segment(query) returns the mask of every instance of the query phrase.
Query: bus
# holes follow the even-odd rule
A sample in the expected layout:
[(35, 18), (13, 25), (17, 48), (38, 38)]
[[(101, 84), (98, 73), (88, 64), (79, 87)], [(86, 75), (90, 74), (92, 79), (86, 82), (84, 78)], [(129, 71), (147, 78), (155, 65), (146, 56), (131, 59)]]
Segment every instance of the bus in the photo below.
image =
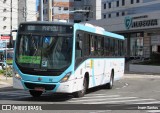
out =
[(23, 89), (30, 92), (31, 96), (36, 97), (41, 96), (43, 92), (66, 93), (72, 94), (77, 98), (85, 95), (87, 89), (102, 85), (108, 89), (112, 89), (114, 81), (119, 80), (124, 74), (124, 37), (120, 35), (105, 31), (103, 28), (89, 24), (74, 23), (76, 24), (68, 23), (46, 22), (26, 22), (20, 24), (18, 29), (15, 47), (15, 53), (13, 65), (14, 69), (13, 86), (14, 88)]

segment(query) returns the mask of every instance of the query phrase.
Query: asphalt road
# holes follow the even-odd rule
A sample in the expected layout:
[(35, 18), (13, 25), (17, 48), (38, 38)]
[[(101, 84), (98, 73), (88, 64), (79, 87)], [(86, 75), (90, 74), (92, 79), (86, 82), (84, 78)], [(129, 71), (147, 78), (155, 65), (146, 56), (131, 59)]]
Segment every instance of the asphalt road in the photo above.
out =
[[(38, 98), (34, 98), (30, 96), (30, 94), (26, 91), (20, 90), (16, 90), (9, 87), (10, 88), (4, 88), (0, 90), (0, 104), (8, 104), (6, 105), (15, 104), (23, 105), (28, 104), (33, 104), (42, 106), (47, 104), (54, 106), (49, 108), (50, 109), (63, 109), (61, 106), (66, 106), (70, 107), (71, 110), (64, 110), (67, 109), (62, 110), (46, 111), (44, 112), (50, 113), (48, 112), (61, 113), (160, 113), (160, 108), (159, 106), (158, 108), (159, 110), (153, 110), (155, 111), (148, 109), (138, 110), (138, 105), (148, 104), (154, 106), (152, 105), (156, 104), (160, 106), (160, 76), (153, 75), (141, 75), (129, 74), (124, 76), (124, 78), (119, 81), (115, 81), (113, 89), (109, 90), (103, 88), (103, 86), (95, 88), (89, 90), (85, 96), (81, 98), (73, 98), (73, 96), (68, 94), (59, 94), (59, 95), (51, 93), (44, 93), (42, 96)], [(137, 108), (137, 110), (123, 110), (124, 109), (128, 109), (127, 107), (129, 104), (132, 109), (132, 104), (134, 108), (135, 109)], [(112, 109), (99, 109), (104, 105), (108, 105)], [(83, 107), (81, 111), (76, 109), (81, 109), (77, 107), (79, 106)], [(83, 110), (84, 105), (86, 105), (85, 109), (90, 109), (88, 110)], [(142, 106), (139, 106), (139, 109), (142, 109)], [(56, 105), (58, 104), (64, 104), (62, 105)], [(124, 111), (122, 111), (118, 110), (120, 109)], [(137, 107), (134, 105), (137, 104)], [(155, 108), (156, 109), (157, 105)], [(14, 112), (16, 111), (11, 111)]]

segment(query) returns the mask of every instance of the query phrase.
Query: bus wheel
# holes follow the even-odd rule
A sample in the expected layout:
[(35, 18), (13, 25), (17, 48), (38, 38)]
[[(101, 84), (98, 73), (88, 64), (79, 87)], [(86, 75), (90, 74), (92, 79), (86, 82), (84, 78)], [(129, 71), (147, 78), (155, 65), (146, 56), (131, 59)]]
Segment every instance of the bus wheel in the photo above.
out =
[(80, 91), (74, 93), (74, 97), (76, 98), (83, 97), (85, 95), (87, 88), (87, 80), (85, 76), (83, 83), (83, 89)]
[(106, 84), (106, 88), (108, 89), (112, 89), (114, 80), (114, 72), (112, 70), (110, 78), (110, 82)]
[(34, 97), (40, 97), (41, 96), (43, 92), (41, 91), (29, 90), (31, 96), (32, 95)]

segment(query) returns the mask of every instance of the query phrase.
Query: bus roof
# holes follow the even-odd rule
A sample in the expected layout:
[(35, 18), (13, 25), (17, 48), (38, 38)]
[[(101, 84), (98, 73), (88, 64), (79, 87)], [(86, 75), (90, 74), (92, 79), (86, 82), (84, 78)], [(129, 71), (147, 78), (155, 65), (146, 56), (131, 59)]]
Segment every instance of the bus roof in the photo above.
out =
[(32, 21), (28, 22), (23, 22), (19, 24), (39, 24), (52, 25), (50, 24), (59, 25), (75, 25), (72, 23), (60, 22), (56, 22), (42, 21)]
[(53, 25), (69, 25), (73, 26), (74, 25), (75, 28), (78, 29), (90, 32), (95, 33), (102, 35), (108, 36), (120, 39), (124, 39), (124, 36), (113, 33), (106, 31), (102, 28), (98, 26), (95, 26), (91, 24), (77, 23), (74, 24), (74, 23), (59, 22), (55, 22), (43, 21), (31, 21), (29, 22), (23, 22), (20, 24), (37, 24), (38, 26), (38, 24)]
[(124, 36), (117, 34), (111, 32), (105, 31), (105, 29), (101, 27), (92, 25), (93, 24), (85, 24), (81, 23), (79, 24), (75, 24), (75, 26), (74, 27), (78, 29), (93, 33), (97, 33), (98, 34), (107, 36), (120, 39), (124, 39)]

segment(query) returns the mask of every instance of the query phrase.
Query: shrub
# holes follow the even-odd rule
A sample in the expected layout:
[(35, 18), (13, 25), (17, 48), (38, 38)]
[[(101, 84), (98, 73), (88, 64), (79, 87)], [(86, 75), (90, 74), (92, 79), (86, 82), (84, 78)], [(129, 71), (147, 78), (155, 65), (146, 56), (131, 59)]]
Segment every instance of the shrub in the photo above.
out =
[(3, 74), (4, 72), (4, 70), (0, 70), (0, 74)]

